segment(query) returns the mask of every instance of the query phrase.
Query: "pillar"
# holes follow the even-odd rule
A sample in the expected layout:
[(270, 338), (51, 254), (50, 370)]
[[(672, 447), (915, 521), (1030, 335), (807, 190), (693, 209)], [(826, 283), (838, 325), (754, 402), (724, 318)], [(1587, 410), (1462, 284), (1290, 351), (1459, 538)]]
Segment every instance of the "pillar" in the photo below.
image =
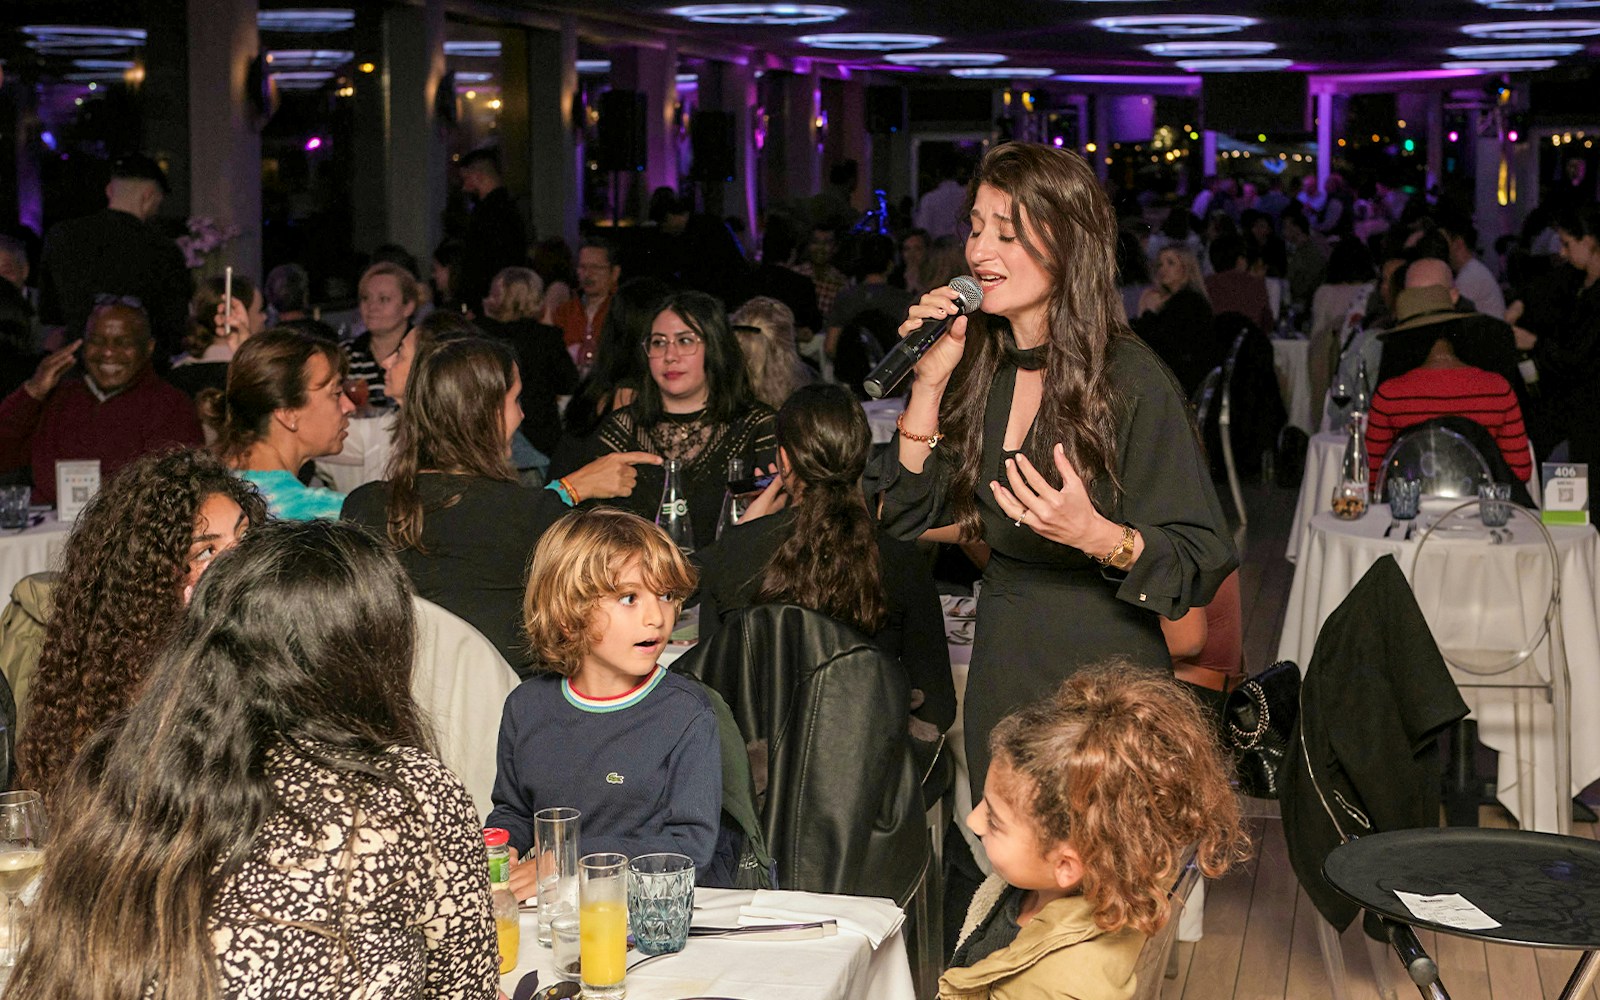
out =
[(140, 103), (143, 114), (143, 151), (165, 167), (171, 190), (163, 201), (162, 216), (181, 219), (189, 215), (190, 183), (189, 13), (190, 0), (146, 0), (145, 9), (148, 32), (143, 54), (145, 76), (140, 88)]
[(574, 248), (578, 245), (582, 200), (580, 187), (582, 151), (577, 140), (576, 108), (578, 85), (576, 64), (578, 43), (575, 19), (565, 15), (556, 30), (528, 30), (526, 37), (526, 76), (528, 87), (527, 132), (531, 216), (534, 231), (540, 239), (560, 235)]
[(261, 147), (256, 110), (245, 96), (250, 66), (258, 51), (257, 0), (191, 0), (188, 7), (189, 49), (188, 97), (189, 101), (190, 214), (215, 218), (222, 225), (238, 226), (241, 234), (223, 250), (225, 261), (245, 274), (261, 277)]
[(645, 94), (647, 113), (646, 145), (647, 158), (640, 201), (644, 204), (655, 189), (664, 186), (677, 190), (680, 184), (675, 115), (677, 100), (677, 51), (675, 43), (668, 39), (661, 48), (633, 47), (615, 51), (612, 56), (612, 85), (620, 89), (636, 90)]
[(1090, 154), (1090, 160), (1102, 182), (1108, 180), (1110, 175), (1110, 165), (1106, 161), (1112, 151), (1111, 105), (1112, 97), (1106, 94), (1094, 94), (1087, 99), (1090, 111), (1087, 119), (1090, 138), (1088, 142), (1096, 146), (1095, 153)]
[(1325, 190), (1335, 153), (1334, 136), (1334, 93), (1330, 90), (1318, 90), (1315, 95), (1315, 111), (1318, 148), (1316, 159), (1316, 173), (1319, 190)]
[(814, 121), (821, 109), (817, 73), (808, 69), (802, 72), (771, 74), (777, 99), (769, 110), (772, 118), (767, 147), (768, 192), (772, 204), (802, 202), (821, 190), (821, 160)]
[[(705, 212), (721, 217), (736, 216), (744, 220), (746, 233), (754, 240), (757, 232), (757, 155), (754, 145), (754, 117), (759, 101), (753, 70), (747, 63), (710, 62), (700, 74), (700, 109), (727, 112), (733, 116), (735, 171), (732, 182), (708, 182), (705, 186), (706, 201)], [(753, 252), (758, 248), (753, 246), (745, 248)]]

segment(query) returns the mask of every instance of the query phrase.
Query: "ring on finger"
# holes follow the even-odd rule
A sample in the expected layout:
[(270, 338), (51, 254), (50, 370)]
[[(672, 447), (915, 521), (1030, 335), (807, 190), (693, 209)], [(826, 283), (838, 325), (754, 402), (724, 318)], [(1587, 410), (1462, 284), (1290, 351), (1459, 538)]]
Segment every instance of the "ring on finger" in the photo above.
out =
[(1031, 511), (1024, 510), (1020, 516), (1014, 520), (1014, 526), (1019, 527), (1024, 527), (1024, 522)]

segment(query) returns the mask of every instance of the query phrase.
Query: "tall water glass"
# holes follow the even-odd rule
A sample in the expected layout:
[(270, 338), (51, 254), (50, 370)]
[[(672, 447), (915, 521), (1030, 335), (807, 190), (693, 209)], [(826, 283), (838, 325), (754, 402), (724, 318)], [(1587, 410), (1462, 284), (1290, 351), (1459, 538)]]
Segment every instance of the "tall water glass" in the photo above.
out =
[(576, 913), (579, 900), (579, 867), (580, 811), (574, 808), (559, 807), (540, 810), (534, 814), (535, 849), (538, 867), (537, 893), (539, 907), (537, 917), (537, 939), (539, 944), (549, 948), (552, 942), (551, 922), (563, 913)]
[(46, 815), (39, 793), (31, 791), (0, 792), (0, 891), (5, 894), (7, 905), (7, 935), (4, 965), (13, 966), (21, 949), (22, 939), (19, 932), (18, 912), (21, 906), (20, 899), (26, 889), (42, 872), (46, 834)]
[(580, 861), (580, 960), (583, 997), (598, 1000), (621, 1000), (626, 996), (625, 982), (628, 924), (627, 891), (628, 856), (614, 853), (600, 853), (584, 856)]

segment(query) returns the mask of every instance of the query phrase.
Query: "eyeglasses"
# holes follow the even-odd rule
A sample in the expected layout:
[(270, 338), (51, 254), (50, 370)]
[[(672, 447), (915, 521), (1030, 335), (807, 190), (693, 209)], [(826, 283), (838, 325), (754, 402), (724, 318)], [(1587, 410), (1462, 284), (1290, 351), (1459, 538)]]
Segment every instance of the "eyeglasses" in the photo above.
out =
[(674, 337), (660, 336), (652, 336), (646, 339), (645, 346), (649, 357), (662, 357), (666, 355), (669, 347), (674, 347), (680, 356), (693, 356), (701, 351), (704, 342), (701, 338), (691, 333), (681, 333)]

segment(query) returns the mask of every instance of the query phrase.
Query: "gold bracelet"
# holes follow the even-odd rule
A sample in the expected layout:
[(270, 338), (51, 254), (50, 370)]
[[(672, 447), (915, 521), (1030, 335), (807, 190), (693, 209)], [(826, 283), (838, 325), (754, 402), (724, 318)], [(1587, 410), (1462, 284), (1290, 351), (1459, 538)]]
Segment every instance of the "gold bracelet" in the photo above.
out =
[(903, 426), (904, 411), (896, 418), (896, 428), (900, 435), (912, 441), (925, 444), (931, 449), (935, 449), (944, 436), (942, 433), (936, 432), (930, 436), (919, 435), (909, 431)]
[(576, 506), (581, 501), (581, 497), (571, 484), (568, 478), (564, 477), (557, 480), (567, 493), (570, 499), (571, 505)]

